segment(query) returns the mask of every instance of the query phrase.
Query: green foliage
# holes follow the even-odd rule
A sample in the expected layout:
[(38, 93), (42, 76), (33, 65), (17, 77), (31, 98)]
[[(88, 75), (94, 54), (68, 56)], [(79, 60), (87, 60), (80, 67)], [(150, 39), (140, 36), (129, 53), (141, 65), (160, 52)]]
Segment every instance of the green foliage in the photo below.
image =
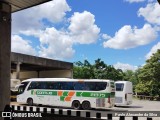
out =
[(98, 59), (94, 61), (96, 62), (92, 65), (86, 60), (85, 59), (84, 63), (80, 62), (80, 61), (75, 63), (74, 66), (73, 73), (73, 77), (75, 78), (79, 78), (84, 79), (82, 78), (89, 79), (107, 79), (118, 80), (122, 80), (123, 78), (123, 71), (119, 69), (117, 71), (113, 66), (105, 64), (103, 60), (102, 62), (101, 59)]
[(143, 94), (156, 96), (160, 94), (160, 50), (159, 50), (154, 54), (152, 55), (150, 59), (147, 60), (145, 65), (139, 70), (138, 79), (140, 81), (136, 86), (136, 91), (138, 94), (142, 94), (143, 92)]
[(151, 95), (149, 94), (150, 92), (151, 87), (150, 86), (152, 85), (152, 81), (143, 82), (141, 81), (136, 85), (135, 90), (138, 94), (147, 95)]

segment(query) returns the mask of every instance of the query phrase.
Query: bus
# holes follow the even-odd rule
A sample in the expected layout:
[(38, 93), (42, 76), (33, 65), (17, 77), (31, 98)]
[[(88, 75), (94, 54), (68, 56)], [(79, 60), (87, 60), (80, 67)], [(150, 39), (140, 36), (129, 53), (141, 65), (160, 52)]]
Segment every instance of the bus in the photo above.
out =
[(116, 81), (115, 84), (115, 106), (128, 105), (132, 104), (132, 97), (133, 93), (132, 82), (128, 81)]
[(114, 106), (115, 91), (114, 86), (114, 81), (109, 80), (91, 79), (85, 79), (87, 80), (82, 79), (78, 79), (60, 78), (36, 78), (32, 79), (24, 80), (19, 87), (19, 94), (17, 97), (17, 102), (26, 103), (30, 106), (34, 104), (46, 105), (55, 106), (67, 107), (71, 107), (75, 109), (85, 109), (85, 110), (93, 108), (100, 108), (104, 109), (106, 108), (110, 108)]

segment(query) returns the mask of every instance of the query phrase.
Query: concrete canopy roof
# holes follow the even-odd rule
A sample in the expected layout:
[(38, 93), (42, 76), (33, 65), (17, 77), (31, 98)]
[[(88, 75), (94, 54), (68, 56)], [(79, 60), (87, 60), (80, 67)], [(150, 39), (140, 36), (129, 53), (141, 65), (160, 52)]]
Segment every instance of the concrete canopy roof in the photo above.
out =
[(11, 55), (11, 69), (14, 71), (16, 71), (16, 66), (17, 62), (20, 62), (21, 63), (20, 67), (21, 71), (37, 71), (52, 70), (72, 70), (73, 68), (73, 63), (60, 61), (56, 60), (49, 59), (33, 56), (17, 53), (12, 52)]
[(28, 8), (39, 5), (40, 4), (50, 1), (52, 0), (0, 0), (7, 3), (9, 3), (12, 7), (10, 8), (12, 8), (11, 12), (15, 12)]

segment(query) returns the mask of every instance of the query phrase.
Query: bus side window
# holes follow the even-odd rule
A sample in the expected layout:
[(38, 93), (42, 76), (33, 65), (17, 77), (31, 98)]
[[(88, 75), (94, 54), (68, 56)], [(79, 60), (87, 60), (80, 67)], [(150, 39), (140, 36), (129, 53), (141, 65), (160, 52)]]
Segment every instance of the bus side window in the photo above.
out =
[(35, 82), (35, 87), (32, 89), (41, 89), (41, 86), (39, 82)]
[(95, 89), (96, 91), (105, 90), (107, 85), (107, 83), (105, 82), (95, 82)]
[(53, 88), (53, 89), (57, 90), (61, 90), (61, 83), (59, 82), (55, 82)]
[(37, 89), (47, 89), (47, 82), (39, 82), (39, 88)]
[(55, 86), (54, 82), (47, 82), (47, 89), (54, 89), (54, 84)]
[(67, 85), (68, 86), (68, 90), (74, 90), (74, 87), (73, 82), (67, 82), (66, 86)]
[(84, 90), (85, 88), (85, 83), (81, 82), (75, 82), (73, 83), (74, 85), (74, 90)]
[(65, 82), (61, 82), (60, 85), (61, 90), (67, 90), (67, 86), (66, 86)]
[(86, 82), (85, 85), (85, 90), (87, 90), (91, 91), (96, 89), (96, 83), (94, 82)]
[(61, 82), (61, 89), (64, 90), (74, 90), (73, 85), (73, 83), (71, 82)]
[(31, 82), (30, 86), (29, 84), (28, 90), (34, 89), (38, 89), (39, 84), (36, 82)]
[(102, 87), (100, 83), (101, 82), (96, 82), (95, 87), (95, 91), (97, 91), (101, 90), (101, 86)]
[(108, 83), (106, 82), (101, 82), (99, 83), (100, 89), (101, 90), (105, 90), (108, 85)]

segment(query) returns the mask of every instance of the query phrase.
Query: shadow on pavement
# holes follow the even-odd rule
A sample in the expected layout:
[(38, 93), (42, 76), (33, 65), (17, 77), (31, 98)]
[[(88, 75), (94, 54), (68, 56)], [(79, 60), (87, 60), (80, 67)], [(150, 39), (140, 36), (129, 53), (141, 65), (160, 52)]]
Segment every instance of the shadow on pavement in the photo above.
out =
[(116, 106), (116, 108), (143, 108), (143, 106)]

